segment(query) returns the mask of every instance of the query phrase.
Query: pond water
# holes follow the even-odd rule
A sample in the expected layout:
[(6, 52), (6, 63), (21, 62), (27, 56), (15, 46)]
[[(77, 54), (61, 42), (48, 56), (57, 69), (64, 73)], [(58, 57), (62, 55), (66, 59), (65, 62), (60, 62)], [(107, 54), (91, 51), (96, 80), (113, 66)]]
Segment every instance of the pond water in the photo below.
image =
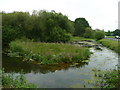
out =
[(94, 48), (90, 48), (90, 51), (94, 54), (91, 54), (90, 59), (88, 62), (89, 63), (83, 63), (75, 65), (65, 64), (50, 66), (52, 65), (36, 65), (35, 63), (25, 62), (21, 62), (19, 61), (23, 58), (12, 58), (8, 57), (5, 55), (3, 55), (3, 60), (2, 64), (5, 69), (5, 72), (8, 73), (14, 72), (16, 76), (17, 75), (20, 73), (21, 69), (24, 71), (27, 82), (36, 84), (38, 87), (43, 88), (81, 88), (85, 87), (90, 88), (96, 87), (94, 83), (95, 79), (95, 73), (94, 71), (95, 69), (100, 70), (106, 70), (115, 69), (118, 67), (116, 66), (118, 63), (118, 54), (104, 47), (101, 47), (102, 50), (97, 50)]

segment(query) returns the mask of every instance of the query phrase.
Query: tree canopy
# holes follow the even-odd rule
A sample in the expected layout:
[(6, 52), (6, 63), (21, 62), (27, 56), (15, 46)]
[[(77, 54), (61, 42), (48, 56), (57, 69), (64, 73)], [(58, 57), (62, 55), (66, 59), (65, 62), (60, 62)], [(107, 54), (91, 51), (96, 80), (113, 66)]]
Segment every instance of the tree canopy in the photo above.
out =
[(84, 18), (76, 18), (74, 23), (75, 29), (74, 35), (75, 34), (77, 36), (83, 36), (85, 32), (85, 29), (88, 27), (90, 27), (88, 21)]
[(33, 12), (30, 16), (29, 12), (16, 12), (8, 13), (2, 12), (3, 26), (2, 24), (3, 36), (3, 44), (6, 43), (8, 43), (13, 40), (17, 38), (26, 37), (35, 41), (48, 42), (65, 42), (69, 40), (70, 38), (70, 34), (73, 34), (74, 30), (74, 23), (70, 20), (69, 20), (67, 16), (62, 14), (63, 13), (57, 13), (54, 11), (49, 12), (44, 10), (40, 10), (42, 11), (33, 11)]

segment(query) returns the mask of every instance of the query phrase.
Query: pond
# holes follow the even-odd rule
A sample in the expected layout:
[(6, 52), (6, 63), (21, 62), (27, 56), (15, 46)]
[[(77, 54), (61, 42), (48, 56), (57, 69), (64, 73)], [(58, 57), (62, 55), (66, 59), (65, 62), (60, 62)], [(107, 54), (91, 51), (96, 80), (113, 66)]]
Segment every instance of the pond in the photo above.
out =
[(109, 49), (105, 47), (99, 47), (103, 50), (98, 50), (93, 47), (91, 47), (90, 50), (93, 54), (91, 54), (90, 59), (88, 62), (72, 65), (68, 64), (54, 65), (36, 65), (35, 63), (27, 62), (21, 62), (19, 61), (23, 58), (14, 58), (8, 57), (5, 55), (3, 55), (3, 60), (2, 65), (4, 69), (5, 67), (5, 72), (8, 73), (14, 72), (16, 76), (17, 75), (20, 73), (21, 69), (23, 69), (23, 71), (25, 74), (25, 75), (27, 82), (36, 84), (38, 87), (43, 88), (85, 88), (83, 87), (91, 88), (96, 87), (94, 82), (96, 78), (95, 79), (95, 74), (94, 70), (106, 70), (115, 69), (118, 67), (116, 66), (118, 63), (118, 54)]

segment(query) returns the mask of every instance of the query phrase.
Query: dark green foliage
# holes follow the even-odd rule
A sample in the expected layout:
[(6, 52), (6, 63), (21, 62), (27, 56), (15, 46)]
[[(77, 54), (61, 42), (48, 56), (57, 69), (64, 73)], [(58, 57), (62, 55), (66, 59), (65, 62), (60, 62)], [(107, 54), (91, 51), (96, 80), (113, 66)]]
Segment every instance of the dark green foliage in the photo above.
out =
[(85, 29), (88, 27), (90, 27), (88, 21), (84, 18), (76, 18), (74, 23), (75, 29), (75, 30), (74, 34), (78, 36), (83, 36), (85, 32)]
[(112, 33), (109, 29), (108, 32), (105, 32), (106, 36), (112, 36), (113, 35), (113, 31)]
[(2, 29), (2, 39), (3, 43), (2, 43), (4, 48), (4, 46), (5, 46), (13, 40), (17, 39), (15, 38), (20, 38), (20, 34), (19, 36), (20, 32), (21, 31), (17, 28), (13, 28), (10, 26), (3, 26)]
[(120, 29), (115, 29), (117, 30), (113, 31), (113, 35), (116, 36), (120, 36)]
[(85, 29), (84, 37), (87, 38), (93, 38), (93, 35), (94, 31), (89, 27)]
[(105, 36), (105, 32), (101, 30), (96, 30), (94, 33), (94, 38), (97, 40), (103, 39)]
[(71, 39), (70, 38), (68, 34), (70, 33), (73, 34), (74, 30), (74, 24), (73, 22), (69, 20), (67, 16), (60, 14), (62, 13), (57, 13), (54, 11), (48, 12), (43, 10), (41, 11), (33, 11), (32, 15), (31, 15), (27, 12), (20, 12), (6, 13), (2, 12), (3, 26), (2, 25), (3, 35), (3, 46), (5, 46), (12, 41), (18, 38), (25, 37), (29, 38), (30, 39), (34, 39), (34, 41), (49, 42), (66, 42)]

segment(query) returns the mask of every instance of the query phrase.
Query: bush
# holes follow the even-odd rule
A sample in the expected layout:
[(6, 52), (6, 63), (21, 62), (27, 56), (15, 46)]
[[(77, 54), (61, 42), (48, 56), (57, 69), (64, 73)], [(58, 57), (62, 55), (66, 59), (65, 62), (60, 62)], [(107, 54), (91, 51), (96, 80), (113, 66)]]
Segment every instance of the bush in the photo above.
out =
[(97, 75), (96, 73), (96, 77), (99, 77), (100, 80), (97, 82), (99, 83), (101, 88), (116, 88), (116, 90), (117, 90), (118, 87), (119, 89), (120, 84), (119, 80), (120, 82), (119, 73), (120, 75), (120, 70), (110, 70), (108, 71), (100, 71)]
[(54, 42), (65, 42), (69, 41), (71, 37), (70, 38), (70, 34), (68, 34), (65, 32), (67, 31), (59, 27), (55, 27), (51, 30), (49, 40), (47, 41)]
[[(14, 53), (15, 54), (16, 52), (16, 55), (21, 55), (25, 54), (25, 52), (23, 48), (18, 44), (20, 43), (15, 42), (17, 43), (14, 42), (12, 42), (9, 44), (10, 48), (10, 53)], [(10, 55), (10, 54), (9, 53), (9, 55)]]
[(95, 31), (94, 36), (95, 39), (98, 40), (103, 39), (105, 37), (105, 33), (106, 32), (102, 31), (98, 30), (100, 31)]
[(18, 27), (17, 29), (12, 27), (13, 26), (3, 26), (2, 29), (2, 39), (3, 43), (2, 44), (3, 48), (8, 46), (9, 43), (17, 38), (20, 38), (19, 31)]
[(4, 70), (0, 70), (0, 77), (2, 77), (2, 84), (3, 88), (36, 88), (36, 85), (30, 83), (26, 83), (26, 81), (23, 73), (19, 73), (21, 74), (17, 76), (14, 76), (14, 73), (9, 73), (9, 74), (4, 72)]
[(73, 34), (74, 30), (74, 23), (70, 20), (69, 20), (67, 16), (62, 14), (63, 13), (57, 13), (54, 11), (49, 12), (44, 10), (40, 10), (42, 11), (34, 11), (31, 16), (28, 12), (18, 12), (6, 13), (2, 12), (3, 26), (2, 25), (3, 35), (3, 46), (5, 46), (9, 43), (14, 40), (22, 37), (26, 37), (35, 41), (48, 42), (66, 42), (71, 39), (70, 38), (69, 35), (66, 35), (69, 33)]
[(89, 27), (85, 29), (84, 37), (87, 38), (93, 38), (93, 30)]

